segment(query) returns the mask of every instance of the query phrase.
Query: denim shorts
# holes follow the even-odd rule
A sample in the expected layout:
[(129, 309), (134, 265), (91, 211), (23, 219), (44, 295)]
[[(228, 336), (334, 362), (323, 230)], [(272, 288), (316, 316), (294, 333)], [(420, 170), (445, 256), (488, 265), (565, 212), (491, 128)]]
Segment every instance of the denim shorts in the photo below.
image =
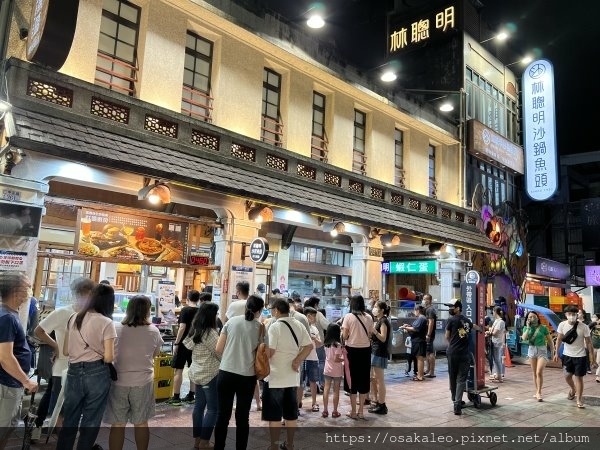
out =
[(318, 382), (319, 380), (319, 368), (318, 361), (309, 360), (305, 360), (305, 366), (306, 376), (309, 382)]
[(547, 347), (545, 346), (529, 346), (528, 349), (528, 355), (527, 353), (528, 358), (533, 359), (543, 359), (548, 360), (548, 356)]
[(272, 421), (279, 422), (282, 418), (286, 420), (297, 420), (298, 416), (297, 387), (275, 388), (269, 388), (267, 383), (265, 383), (263, 393), (263, 408), (261, 418), (265, 421)]
[(372, 367), (386, 369), (388, 365), (388, 359), (389, 358), (372, 355), (371, 364)]

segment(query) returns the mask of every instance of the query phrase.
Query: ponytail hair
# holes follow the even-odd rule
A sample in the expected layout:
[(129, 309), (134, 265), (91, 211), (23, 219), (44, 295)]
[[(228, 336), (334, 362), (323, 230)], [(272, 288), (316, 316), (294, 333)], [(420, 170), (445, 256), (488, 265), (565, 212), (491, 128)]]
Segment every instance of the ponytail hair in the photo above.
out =
[(381, 300), (376, 302), (376, 306), (381, 310), (382, 310), (384, 315), (387, 316), (389, 315), (390, 311), (390, 306), (386, 303), (388, 302), (382, 301)]
[(245, 320), (250, 321), (254, 320), (255, 313), (261, 311), (264, 306), (264, 300), (260, 297), (256, 295), (250, 295), (248, 298), (246, 303)]

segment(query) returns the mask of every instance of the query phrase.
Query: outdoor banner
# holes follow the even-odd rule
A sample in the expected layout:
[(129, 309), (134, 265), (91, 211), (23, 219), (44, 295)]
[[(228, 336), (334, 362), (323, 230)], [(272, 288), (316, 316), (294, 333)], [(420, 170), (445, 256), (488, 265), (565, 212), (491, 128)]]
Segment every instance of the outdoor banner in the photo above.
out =
[(186, 261), (188, 229), (188, 223), (175, 221), (167, 217), (162, 218), (148, 217), (131, 213), (119, 213), (108, 210), (102, 210), (82, 208), (78, 226), (76, 251), (79, 255), (131, 261), (182, 262)]

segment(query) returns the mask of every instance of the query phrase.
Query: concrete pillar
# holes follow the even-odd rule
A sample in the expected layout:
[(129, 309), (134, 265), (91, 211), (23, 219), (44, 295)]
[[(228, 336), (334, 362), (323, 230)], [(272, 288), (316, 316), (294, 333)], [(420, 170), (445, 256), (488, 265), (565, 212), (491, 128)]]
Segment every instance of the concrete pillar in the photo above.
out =
[(350, 244), (353, 248), (352, 263), (352, 294), (360, 293), (367, 300), (372, 297), (378, 300), (381, 298), (381, 289), (382, 285), (381, 270), (381, 264), (383, 260), (381, 243), (377, 240), (373, 240), (370, 242), (359, 242)]
[[(242, 243), (249, 244), (257, 236), (261, 225), (253, 221), (231, 217), (227, 218), (221, 218), (223, 228), (216, 232), (214, 237), (215, 249), (215, 265), (220, 266), (221, 270), (213, 273), (213, 301), (220, 303), (220, 313), (223, 318), (235, 292), (235, 286), (241, 275), (241, 271), (233, 271), (231, 267), (247, 267), (249, 271), (247, 275), (251, 293), (254, 289), (254, 273), (255, 265), (248, 256), (243, 261), (242, 256)], [(249, 246), (246, 250), (246, 255), (249, 255)]]
[(458, 287), (454, 287), (455, 282), (459, 283), (464, 275), (467, 261), (456, 257), (456, 253), (454, 247), (450, 245), (446, 245), (438, 260), (439, 265), (440, 289), (440, 300), (443, 304), (455, 297), (460, 297), (460, 285), (457, 284)]

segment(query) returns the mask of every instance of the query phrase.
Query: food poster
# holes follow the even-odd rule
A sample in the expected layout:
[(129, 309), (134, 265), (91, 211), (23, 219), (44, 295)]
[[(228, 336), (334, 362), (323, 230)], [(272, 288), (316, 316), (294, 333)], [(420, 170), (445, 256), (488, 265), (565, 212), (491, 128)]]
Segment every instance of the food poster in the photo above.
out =
[(119, 213), (110, 211), (82, 208), (79, 224), (77, 246), (76, 253), (80, 255), (131, 261), (184, 262), (187, 249), (188, 224), (183, 222), (177, 222), (164, 218), (147, 217), (140, 215)]
[(158, 282), (157, 291), (158, 311), (157, 315), (166, 319), (177, 319), (175, 313), (176, 306), (175, 305), (175, 294), (176, 287), (175, 282), (162, 280)]

